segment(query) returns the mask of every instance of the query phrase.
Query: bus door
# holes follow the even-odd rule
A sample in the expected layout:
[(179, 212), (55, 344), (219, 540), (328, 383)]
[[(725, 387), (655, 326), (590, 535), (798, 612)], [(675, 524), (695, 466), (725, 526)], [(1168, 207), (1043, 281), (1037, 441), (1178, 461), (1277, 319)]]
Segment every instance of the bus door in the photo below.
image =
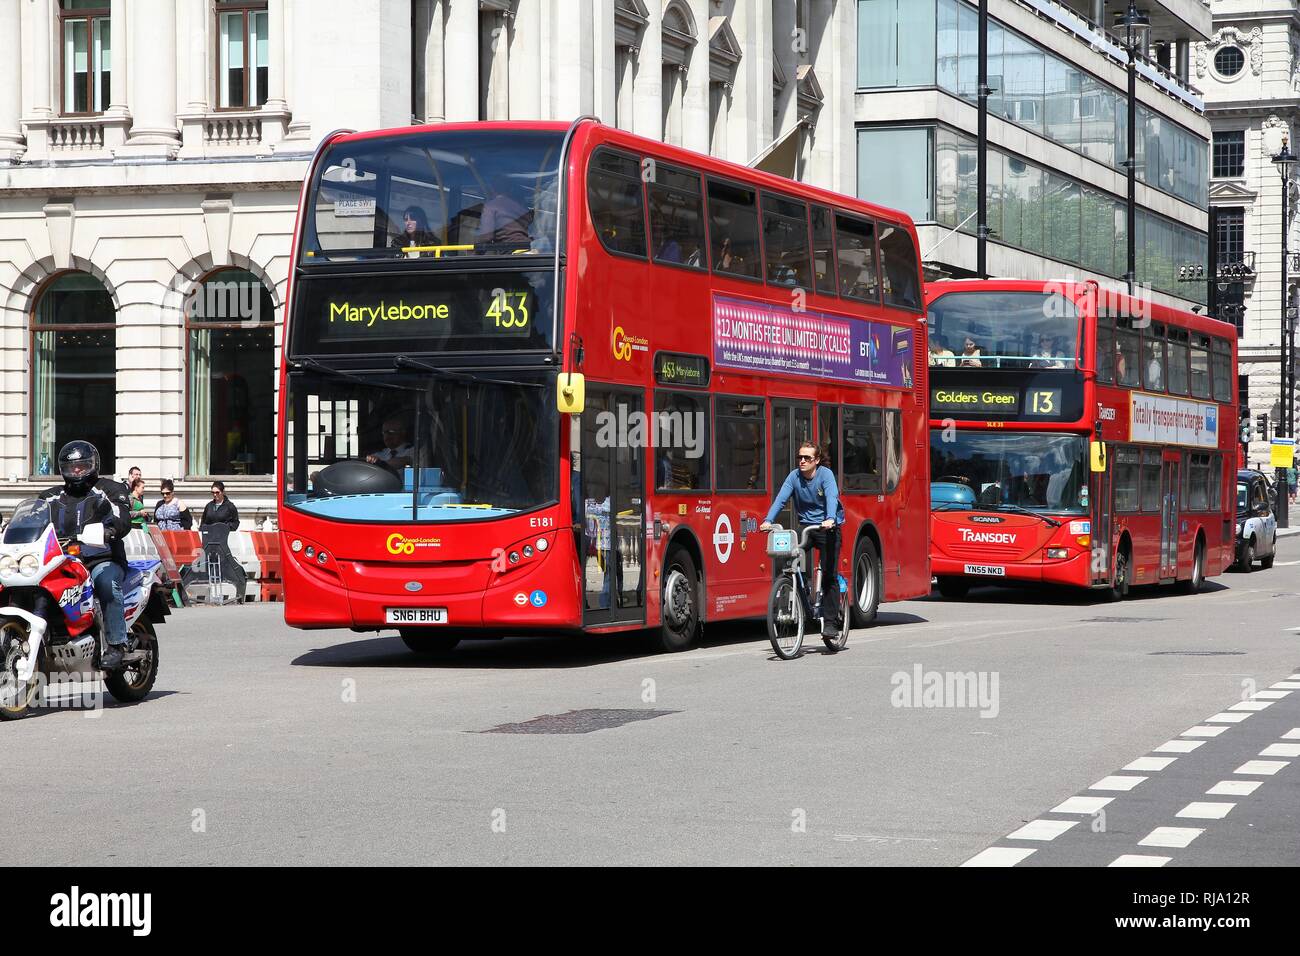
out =
[(582, 557), (584, 600), (583, 624), (589, 626), (643, 622), (645, 617), (645, 565), (644, 442), (634, 440), (631, 424), (640, 419), (644, 400), (640, 393), (588, 385), (581, 421), (581, 489), (576, 503), (584, 525)]
[(1095, 583), (1109, 583), (1111, 570), (1112, 532), (1112, 465), (1108, 453), (1105, 471), (1093, 473), (1093, 493), (1092, 546), (1093, 553), (1092, 578)]
[(1176, 452), (1165, 451), (1163, 458), (1161, 476), (1161, 502), (1160, 562), (1159, 579), (1174, 579), (1177, 574), (1180, 504), (1179, 500), (1180, 454)]
[[(772, 400), (772, 496), (775, 496), (781, 484), (792, 470), (797, 467), (797, 453), (799, 444), (806, 441), (815, 441), (813, 425), (812, 403), (804, 403)], [(793, 501), (774, 519), (788, 529), (795, 527)]]

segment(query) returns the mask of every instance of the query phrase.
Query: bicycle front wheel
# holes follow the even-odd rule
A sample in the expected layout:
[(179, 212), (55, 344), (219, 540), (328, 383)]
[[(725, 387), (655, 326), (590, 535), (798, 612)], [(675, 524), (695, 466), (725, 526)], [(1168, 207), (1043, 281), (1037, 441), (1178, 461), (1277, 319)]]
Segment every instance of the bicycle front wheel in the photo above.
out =
[(798, 656), (801, 650), (805, 631), (805, 618), (804, 609), (789, 575), (782, 575), (773, 583), (768, 610), (767, 622), (770, 641), (777, 656), (784, 660), (789, 660)]

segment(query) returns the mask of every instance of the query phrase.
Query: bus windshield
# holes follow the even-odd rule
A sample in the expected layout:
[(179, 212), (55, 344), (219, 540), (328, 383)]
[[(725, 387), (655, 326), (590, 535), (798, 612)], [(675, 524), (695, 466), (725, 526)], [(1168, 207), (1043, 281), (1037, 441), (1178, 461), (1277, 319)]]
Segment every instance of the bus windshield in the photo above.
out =
[(1085, 514), (1088, 510), (1088, 443), (1085, 436), (1036, 432), (995, 432), (959, 431), (945, 439), (944, 430), (936, 429), (931, 432), (931, 478), (940, 494), (932, 493), (935, 510), (1009, 510), (1024, 509), (1054, 513)]
[(415, 371), (368, 373), (321, 370), (294, 372), (288, 376), (286, 505), (316, 515), (343, 520), (395, 522), (454, 521), (497, 517), (543, 506), (558, 499), (558, 429), (553, 372), (513, 370), (491, 372)]
[(1059, 293), (1013, 292), (954, 292), (939, 297), (929, 307), (930, 365), (939, 367), (1068, 369), (1076, 366), (1079, 318), (1075, 303)]
[(400, 258), (438, 259), (492, 255), (553, 257), (555, 251), (558, 171), (563, 133), (552, 131), (488, 129), (420, 133), (346, 141), (328, 148), (319, 165), (307, 205), (302, 264)]

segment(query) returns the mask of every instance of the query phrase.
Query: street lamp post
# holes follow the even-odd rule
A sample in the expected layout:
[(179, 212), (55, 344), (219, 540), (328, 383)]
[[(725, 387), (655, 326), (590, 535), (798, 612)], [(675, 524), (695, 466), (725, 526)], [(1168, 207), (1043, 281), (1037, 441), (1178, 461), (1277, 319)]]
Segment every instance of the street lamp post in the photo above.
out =
[[(1289, 150), (1288, 139), (1284, 134), (1280, 151), (1271, 158), (1280, 173), (1282, 184), (1281, 277), (1281, 406), (1280, 437), (1294, 437), (1294, 329), (1289, 311), (1288, 276), (1288, 229), (1290, 176), (1299, 159)], [(1278, 468), (1276, 474), (1276, 500), (1275, 507), (1278, 527), (1288, 527), (1289, 521), (1287, 468)]]
[(1128, 56), (1127, 133), (1127, 156), (1125, 164), (1127, 172), (1127, 267), (1125, 277), (1128, 294), (1133, 295), (1136, 280), (1136, 110), (1137, 106), (1136, 87), (1136, 58), (1139, 50), (1145, 50), (1145, 42), (1150, 25), (1148, 16), (1138, 11), (1134, 2), (1130, 0), (1126, 11), (1116, 14), (1115, 25), (1124, 30), (1124, 43)]

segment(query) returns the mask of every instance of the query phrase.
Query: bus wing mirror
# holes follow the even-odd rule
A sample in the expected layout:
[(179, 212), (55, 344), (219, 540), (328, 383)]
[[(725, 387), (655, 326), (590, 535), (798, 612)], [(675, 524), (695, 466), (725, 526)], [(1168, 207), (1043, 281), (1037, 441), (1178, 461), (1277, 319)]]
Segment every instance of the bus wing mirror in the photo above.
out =
[(584, 375), (580, 373), (560, 373), (557, 378), (557, 406), (560, 413), (565, 414), (581, 414), (585, 407), (585, 382)]
[(1095, 473), (1105, 472), (1107, 467), (1106, 456), (1106, 447), (1104, 443), (1099, 441), (1093, 441), (1090, 443), (1091, 471)]

